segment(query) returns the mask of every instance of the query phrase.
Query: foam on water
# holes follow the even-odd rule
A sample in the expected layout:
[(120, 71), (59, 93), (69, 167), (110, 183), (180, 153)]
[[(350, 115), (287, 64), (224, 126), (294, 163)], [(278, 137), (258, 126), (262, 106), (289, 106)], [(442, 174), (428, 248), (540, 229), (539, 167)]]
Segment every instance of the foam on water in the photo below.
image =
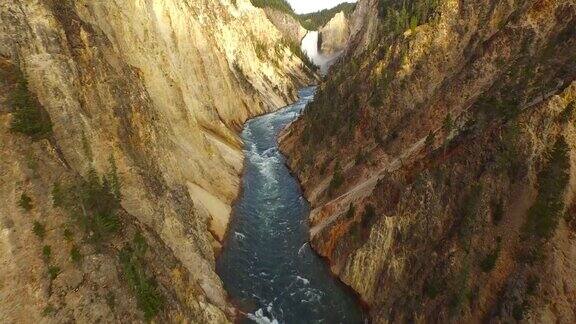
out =
[(225, 244), (217, 263), (217, 269), (231, 298), (246, 316), (240, 323), (340, 323), (353, 324), (362, 322), (362, 315), (354, 297), (347, 293), (343, 285), (332, 276), (328, 267), (310, 248), (308, 221), (309, 208), (297, 182), (286, 167), (285, 160), (278, 148), (277, 136), (284, 127), (296, 119), (308, 102), (313, 99), (314, 87), (301, 90), (299, 102), (273, 113), (255, 118), (247, 122), (242, 134), (245, 145), (245, 167), (242, 179), (242, 192), (234, 205)]

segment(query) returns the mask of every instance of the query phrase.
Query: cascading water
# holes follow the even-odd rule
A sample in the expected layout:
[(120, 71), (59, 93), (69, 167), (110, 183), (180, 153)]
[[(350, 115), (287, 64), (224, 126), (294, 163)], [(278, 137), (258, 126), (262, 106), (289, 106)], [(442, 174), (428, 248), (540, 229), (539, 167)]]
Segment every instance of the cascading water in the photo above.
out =
[(250, 120), (246, 123), (242, 136), (245, 143), (245, 167), (241, 194), (234, 208), (223, 251), (218, 260), (217, 269), (233, 302), (246, 315), (242, 322), (271, 323), (362, 323), (361, 309), (356, 299), (344, 285), (332, 276), (327, 265), (314, 252), (308, 243), (309, 231), (307, 220), (309, 207), (301, 192), (298, 182), (290, 173), (278, 148), (277, 135), (286, 125), (297, 118), (307, 103), (313, 99), (315, 88), (311, 87), (300, 90), (300, 101), (279, 111)]
[(325, 75), (328, 71), (331, 65), (333, 65), (341, 54), (341, 52), (336, 53), (332, 55), (326, 55), (322, 54), (319, 50), (319, 31), (309, 31), (303, 39), (302, 38), (301, 47), (302, 51), (309, 57), (314, 64), (320, 67), (321, 74)]

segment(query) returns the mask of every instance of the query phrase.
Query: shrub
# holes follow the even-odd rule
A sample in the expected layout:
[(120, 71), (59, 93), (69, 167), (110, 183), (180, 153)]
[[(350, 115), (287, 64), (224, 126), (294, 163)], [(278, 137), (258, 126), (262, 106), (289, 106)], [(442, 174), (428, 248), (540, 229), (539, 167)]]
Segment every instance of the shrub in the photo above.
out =
[(493, 204), (492, 218), (494, 225), (498, 225), (502, 219), (504, 215), (504, 209), (503, 202), (501, 199), (496, 201)]
[(329, 191), (330, 195), (332, 193), (340, 187), (341, 187), (344, 182), (344, 178), (342, 175), (340, 167), (336, 165), (333, 176), (330, 182), (329, 187)]
[(268, 52), (265, 44), (257, 40), (255, 42), (255, 52), (259, 60), (263, 61), (267, 59), (268, 57)]
[(520, 111), (520, 107), (518, 103), (511, 99), (492, 97), (494, 96), (484, 96), (477, 99), (476, 105), (482, 110), (489, 116), (493, 118), (500, 118), (506, 120), (512, 119), (516, 117)]
[(433, 299), (438, 296), (441, 292), (445, 291), (446, 287), (446, 283), (443, 278), (437, 275), (433, 275), (429, 277), (424, 286), (424, 291), (425, 295), (431, 299)]
[(474, 185), (471, 190), (466, 196), (460, 208), (461, 222), (459, 230), (460, 237), (462, 242), (465, 246), (465, 248), (468, 248), (471, 240), (471, 237), (474, 232), (477, 219), (477, 211), (479, 206), (481, 202), (482, 194), (482, 189), (481, 185)]
[(51, 266), (48, 268), (48, 272), (50, 280), (54, 280), (60, 274), (61, 270), (58, 266)]
[(306, 53), (302, 51), (302, 49), (299, 44), (289, 39), (285, 38), (281, 41), (285, 44), (284, 45), (288, 47), (292, 53), (298, 57), (304, 64), (308, 68), (313, 71), (317, 71), (318, 70), (318, 66), (317, 66), (312, 62), (310, 58)]
[(425, 140), (425, 148), (428, 150), (432, 149), (435, 140), (435, 136), (433, 132), (429, 132)]
[(106, 296), (106, 300), (107, 304), (111, 310), (114, 310), (116, 305), (116, 298), (113, 292), (111, 291), (109, 291)]
[(30, 211), (33, 208), (31, 196), (30, 198), (26, 193), (22, 193), (19, 202), (19, 206), (26, 211)]
[(62, 188), (59, 182), (55, 182), (53, 185), (52, 192), (52, 201), (54, 206), (57, 207), (62, 207), (64, 203), (65, 196)]
[(46, 233), (45, 226), (39, 222), (37, 221), (35, 221), (33, 225), (33, 231), (36, 236), (41, 240), (43, 240), (45, 237)]
[(523, 164), (522, 152), (519, 145), (520, 129), (516, 123), (512, 123), (507, 126), (502, 135), (502, 139), (500, 143), (500, 152), (496, 157), (496, 168), (501, 172), (506, 172), (511, 179), (516, 178)]
[(454, 127), (454, 122), (450, 113), (448, 113), (443, 122), (443, 130), (448, 133), (451, 132)]
[(556, 228), (564, 207), (563, 195), (569, 180), (569, 176), (568, 172), (570, 165), (569, 154), (568, 156), (569, 149), (568, 145), (562, 136), (556, 142), (551, 152), (549, 160), (542, 170), (538, 175), (538, 195), (535, 202), (529, 210), (527, 219), (523, 229), (525, 234), (529, 235), (534, 235), (540, 238), (549, 238), (554, 232)]
[(574, 101), (567, 105), (567, 106), (564, 110), (560, 115), (559, 118), (561, 122), (565, 123), (569, 122), (572, 118), (576, 109), (576, 101)]
[(164, 304), (164, 299), (158, 290), (155, 280), (151, 277), (146, 275), (143, 258), (143, 252), (128, 246), (125, 246), (120, 252), (119, 257), (122, 268), (129, 285), (135, 293), (139, 308), (143, 311), (145, 318), (148, 320), (152, 319), (162, 308)]
[(351, 203), (349, 206), (348, 210), (346, 214), (346, 218), (348, 219), (352, 219), (354, 216), (355, 212), (355, 208), (353, 204)]
[(460, 311), (464, 302), (469, 295), (470, 297), (470, 290), (468, 286), (469, 276), (470, 272), (470, 268), (469, 263), (465, 262), (460, 270), (453, 279), (451, 283), (451, 293), (452, 295), (449, 302), (450, 312), (453, 315)]
[(527, 310), (527, 304), (525, 303), (517, 303), (513, 306), (512, 313), (512, 314), (515, 320), (520, 321), (522, 321), (524, 318), (525, 311)]
[(500, 251), (499, 247), (493, 251), (483, 258), (480, 264), (481, 270), (486, 273), (490, 272), (495, 267), (497, 259), (498, 259)]
[(27, 83), (23, 76), (20, 73), (20, 79), (16, 89), (12, 98), (12, 103), (14, 108), (13, 119), (11, 125), (11, 130), (13, 131), (22, 133), (36, 139), (44, 137), (50, 134), (52, 130), (52, 125), (49, 117), (42, 109), (35, 96), (30, 93)]
[(136, 232), (134, 237), (133, 240), (133, 246), (136, 253), (143, 256), (148, 248), (148, 245), (144, 237), (140, 232)]
[(42, 252), (44, 262), (47, 263), (49, 263), (51, 256), (52, 253), (51, 248), (49, 245), (44, 245)]
[(43, 309), (42, 314), (42, 316), (45, 317), (53, 315), (56, 311), (56, 309), (50, 304), (49, 304)]
[(63, 235), (66, 240), (70, 242), (71, 241), (73, 240), (74, 236), (73, 232), (68, 228), (65, 228), (63, 232)]
[[(90, 170), (85, 179), (81, 179), (75, 183), (65, 186), (56, 185), (53, 189), (53, 200), (79, 221), (87, 233), (92, 233), (91, 239), (96, 243), (102, 243), (110, 235), (115, 233), (119, 228), (120, 222), (116, 212), (120, 208), (121, 196), (121, 184), (113, 158), (110, 158), (110, 171), (101, 179), (93, 168)], [(72, 234), (64, 232), (65, 236), (69, 234), (71, 240)]]
[(376, 216), (376, 211), (373, 205), (371, 204), (367, 204), (364, 210), (364, 212), (362, 218), (362, 227), (366, 229), (369, 227), (369, 226), (374, 220)]
[(81, 262), (82, 258), (82, 256), (79, 249), (75, 244), (71, 249), (70, 252), (70, 257), (73, 263), (78, 264)]

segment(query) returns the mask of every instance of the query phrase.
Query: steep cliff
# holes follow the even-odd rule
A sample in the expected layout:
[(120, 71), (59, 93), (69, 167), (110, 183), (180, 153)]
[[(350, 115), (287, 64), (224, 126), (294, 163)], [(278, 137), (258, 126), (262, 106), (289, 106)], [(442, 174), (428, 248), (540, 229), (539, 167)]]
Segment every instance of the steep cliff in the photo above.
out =
[(342, 51), (346, 48), (347, 43), (350, 33), (349, 21), (344, 12), (339, 12), (325, 25), (319, 29), (319, 51), (325, 55), (332, 55)]
[(332, 269), (370, 305), (370, 317), (375, 323), (394, 322), (575, 322), (576, 289), (576, 243), (574, 206), (576, 137), (574, 110), (576, 106), (576, 4), (573, 0), (477, 1), (394, 1), (360, 0), (351, 23), (352, 39), (344, 57), (321, 86), (315, 100), (283, 136), (282, 145), (314, 208), (310, 216), (312, 245), (331, 261)]
[(242, 162), (241, 145), (237, 132), (246, 119), (287, 104), (295, 98), (299, 86), (312, 82), (314, 76), (282, 41), (282, 34), (247, 0), (225, 1), (83, 1), (1, 1), (0, 5), (0, 51), (2, 99), (0, 103), (0, 169), (0, 213), (2, 229), (1, 258), (4, 269), (0, 285), (4, 301), (0, 305), (0, 317), (7, 323), (42, 319), (57, 322), (133, 321), (158, 316), (161, 321), (228, 322), (234, 316), (214, 267), (215, 253), (227, 224), (231, 203), (237, 193)]
[(286, 37), (296, 44), (300, 44), (305, 35), (307, 31), (302, 26), (299, 21), (297, 21), (295, 17), (289, 14), (275, 9), (269, 8), (265, 8), (266, 15), (269, 19), (276, 27)]

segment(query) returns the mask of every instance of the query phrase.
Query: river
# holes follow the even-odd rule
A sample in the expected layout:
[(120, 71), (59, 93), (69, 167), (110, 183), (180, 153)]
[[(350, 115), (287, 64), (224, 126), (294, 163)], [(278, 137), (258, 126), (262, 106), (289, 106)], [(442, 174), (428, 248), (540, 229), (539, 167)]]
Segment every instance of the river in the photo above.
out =
[(362, 323), (362, 311), (354, 295), (340, 282), (332, 276), (327, 265), (310, 247), (308, 221), (309, 207), (300, 189), (298, 182), (286, 166), (284, 158), (278, 149), (277, 136), (284, 127), (297, 118), (307, 103), (313, 99), (315, 87), (301, 89), (298, 102), (281, 110), (249, 120), (245, 125), (242, 135), (245, 145), (245, 166), (242, 182), (242, 190), (234, 206), (223, 250), (217, 262), (217, 270), (234, 304), (246, 314), (241, 323), (344, 323), (348, 324)]

